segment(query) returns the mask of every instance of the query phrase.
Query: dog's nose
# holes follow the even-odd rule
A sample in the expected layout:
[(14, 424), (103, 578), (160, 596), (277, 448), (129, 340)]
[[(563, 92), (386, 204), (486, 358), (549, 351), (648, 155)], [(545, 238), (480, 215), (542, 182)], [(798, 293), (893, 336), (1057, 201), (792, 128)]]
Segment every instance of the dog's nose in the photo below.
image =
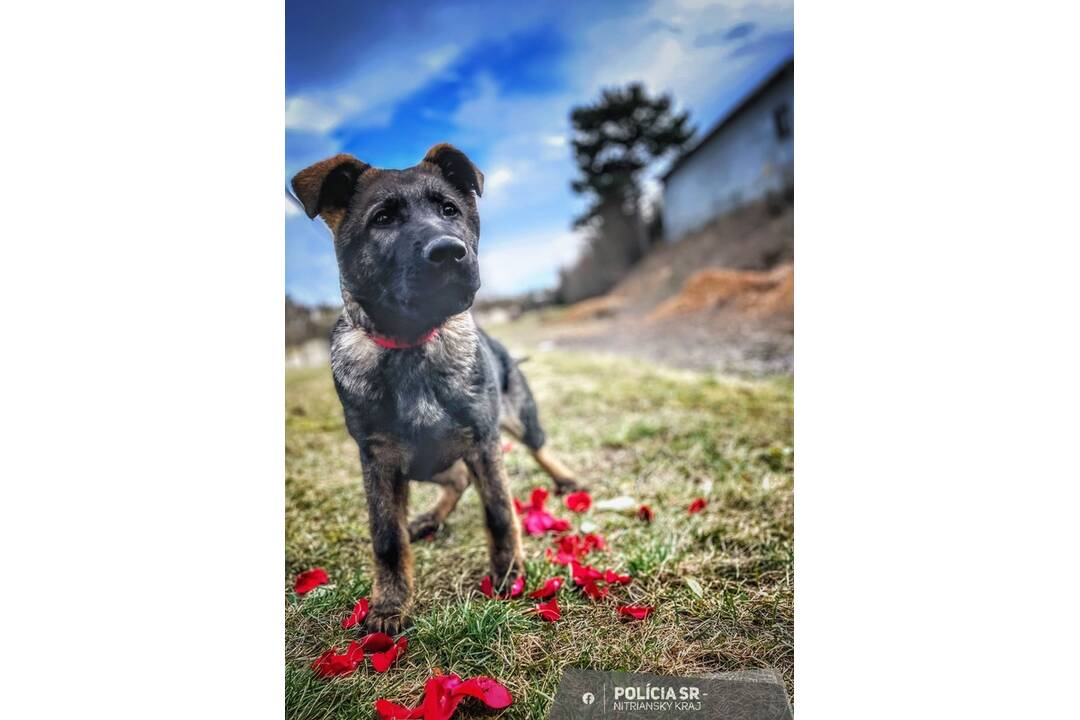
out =
[(433, 240), (424, 248), (423, 255), (427, 261), (435, 265), (451, 265), (464, 259), (467, 254), (467, 248), (463, 241), (450, 236), (443, 236)]

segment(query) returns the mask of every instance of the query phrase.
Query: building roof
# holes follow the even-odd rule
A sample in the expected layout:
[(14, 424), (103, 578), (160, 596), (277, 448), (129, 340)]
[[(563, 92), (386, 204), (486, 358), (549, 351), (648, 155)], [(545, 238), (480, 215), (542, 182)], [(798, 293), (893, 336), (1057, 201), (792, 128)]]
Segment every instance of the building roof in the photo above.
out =
[(701, 140), (678, 157), (661, 177), (661, 181), (665, 182), (692, 157), (725, 129), (771, 87), (776, 82), (793, 68), (794, 57), (782, 63), (741, 100), (735, 107), (718, 121), (713, 127)]

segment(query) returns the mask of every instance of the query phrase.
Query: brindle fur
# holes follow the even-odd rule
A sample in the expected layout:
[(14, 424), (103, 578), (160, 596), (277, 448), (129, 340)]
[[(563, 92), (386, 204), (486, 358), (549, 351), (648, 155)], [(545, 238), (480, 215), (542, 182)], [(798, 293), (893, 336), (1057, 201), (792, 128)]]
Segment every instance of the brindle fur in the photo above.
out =
[[(351, 156), (339, 155), (306, 168), (293, 179), (293, 188), (310, 217), (321, 216), (333, 233), (345, 307), (332, 333), (331, 368), (349, 432), (358, 445), (368, 505), (376, 572), (367, 624), (370, 631), (398, 632), (407, 619), (413, 595), (411, 541), (438, 530), (472, 480), (476, 485), (484, 507), (492, 578), (497, 588), (506, 589), (523, 570), (519, 522), (513, 509), (500, 443), (500, 428), (523, 443), (551, 476), (559, 493), (578, 488), (571, 472), (547, 453), (535, 403), (525, 378), (504, 347), (475, 326), (469, 308), (479, 284), (477, 260), (479, 221), (475, 197), (483, 191), (483, 176), (462, 152), (446, 144), (433, 147), (418, 166), (404, 170), (377, 170)], [(434, 482), (444, 489), (435, 506), (407, 522), (408, 480)], [(429, 341), (403, 349), (388, 349), (374, 342), (373, 334), (409, 342), (425, 336), (431, 328), (439, 328)], [(449, 259), (431, 250), (439, 243), (454, 250)]]

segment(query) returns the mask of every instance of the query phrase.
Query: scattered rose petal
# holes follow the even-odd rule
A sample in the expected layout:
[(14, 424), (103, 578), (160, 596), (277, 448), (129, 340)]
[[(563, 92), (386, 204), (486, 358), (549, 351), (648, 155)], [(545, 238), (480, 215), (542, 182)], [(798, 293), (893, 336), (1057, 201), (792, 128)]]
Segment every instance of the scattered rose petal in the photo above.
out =
[(542, 487), (538, 487), (533, 489), (530, 495), (530, 503), (532, 508), (536, 510), (543, 510), (547, 499), (549, 495), (548, 491)]
[(506, 688), (490, 677), (480, 676), (463, 681), (455, 674), (434, 675), (426, 681), (423, 698), (415, 708), (410, 709), (384, 699), (376, 700), (375, 708), (381, 720), (414, 720), (420, 718), (427, 720), (447, 720), (453, 715), (461, 701), (467, 697), (476, 698), (492, 709), (502, 709), (512, 704), (512, 698)]
[(338, 655), (334, 646), (316, 660), (311, 667), (324, 677), (331, 677), (345, 675), (352, 673), (363, 659), (364, 652), (360, 645), (354, 641), (348, 647), (343, 654)]
[(601, 600), (609, 594), (609, 588), (605, 586), (602, 587), (594, 581), (582, 585), (583, 592), (589, 597), (594, 600)]
[(478, 676), (464, 681), (453, 691), (457, 694), (470, 696), (479, 699), (491, 709), (502, 709), (512, 704), (512, 697), (506, 688), (492, 678), (484, 676)]
[(543, 619), (550, 622), (558, 621), (561, 616), (561, 612), (557, 602), (558, 597), (552, 597), (549, 601), (540, 603), (536, 605), (534, 611)]
[(603, 574), (591, 566), (585, 565), (574, 561), (571, 563), (572, 577), (575, 583), (582, 586), (593, 583), (598, 580), (603, 580)]
[(564, 565), (568, 565), (576, 559), (572, 553), (567, 553), (560, 550), (555, 552), (551, 547), (544, 550), (546, 558), (551, 562)]
[(559, 591), (565, 582), (562, 577), (555, 577), (546, 581), (541, 588), (529, 594), (530, 598), (543, 600), (555, 596)]
[(619, 614), (633, 619), (640, 620), (646, 618), (649, 614), (653, 612), (654, 608), (649, 606), (633, 605), (621, 605), (616, 608)]
[(705, 508), (708, 502), (703, 498), (696, 498), (691, 504), (688, 509), (688, 514), (694, 514), (699, 512)]
[(567, 508), (573, 512), (585, 512), (591, 507), (592, 501), (591, 497), (588, 492), (580, 491), (566, 495), (564, 502)]
[(422, 703), (416, 709), (411, 709), (384, 699), (378, 699), (375, 704), (375, 708), (378, 715), (381, 720), (415, 720), (423, 717), (424, 711)]
[(343, 620), (341, 624), (343, 629), (347, 629), (356, 625), (365, 619), (369, 610), (369, 602), (366, 597), (360, 599), (356, 604), (351, 614)]
[(376, 632), (364, 636), (359, 642), (360, 647), (366, 652), (371, 653), (375, 653), (387, 651), (394, 645), (394, 641), (388, 634), (381, 632)]
[(501, 448), (503, 454), (508, 453), (513, 450), (514, 444), (511, 440), (503, 442)]
[(549, 548), (544, 551), (548, 560), (560, 564), (566, 565), (577, 559), (581, 558), (594, 549), (605, 549), (606, 545), (602, 536), (590, 533), (585, 535), (567, 535), (558, 539), (555, 550)]
[(380, 673), (385, 673), (393, 664), (402, 652), (406, 649), (408, 644), (407, 638), (403, 636), (387, 650), (375, 653), (371, 655), (371, 662), (374, 669)]
[(637, 518), (647, 523), (651, 523), (654, 518), (654, 511), (646, 504), (642, 504), (638, 509), (637, 514)]
[(519, 575), (512, 584), (509, 592), (501, 595), (496, 595), (492, 581), (490, 576), (485, 576), (480, 585), (480, 590), (486, 597), (494, 599), (508, 599), (520, 596), (524, 590), (525, 581), (524, 576)]
[(329, 579), (326, 572), (323, 568), (317, 567), (310, 570), (299, 573), (296, 579), (294, 589), (297, 594), (304, 594), (321, 585), (328, 583)]
[(626, 585), (628, 584), (633, 580), (629, 574), (620, 574), (610, 569), (606, 569), (604, 572), (604, 579), (607, 584), (619, 584)]
[(588, 552), (594, 549), (601, 550), (606, 549), (606, 543), (603, 537), (597, 534), (589, 533), (584, 536), (584, 543), (585, 551)]
[(562, 518), (552, 518), (551, 530), (556, 533), (563, 532), (571, 529), (571, 524), (566, 520)]
[(517, 499), (513, 499), (515, 510), (519, 516), (523, 518), (522, 524), (525, 531), (530, 535), (539, 536), (549, 532), (559, 533), (569, 530), (571, 526), (569, 521), (552, 516), (544, 507), (549, 494), (547, 490), (541, 487), (536, 487), (530, 494), (529, 504), (525, 505)]

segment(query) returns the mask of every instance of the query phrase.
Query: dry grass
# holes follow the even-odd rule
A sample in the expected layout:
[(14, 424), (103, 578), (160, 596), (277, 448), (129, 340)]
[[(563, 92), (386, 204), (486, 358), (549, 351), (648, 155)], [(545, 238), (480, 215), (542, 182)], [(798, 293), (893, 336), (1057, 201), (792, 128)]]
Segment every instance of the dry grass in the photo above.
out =
[[(371, 718), (377, 696), (413, 703), (433, 667), (463, 675), (489, 674), (503, 681), (516, 699), (503, 718), (545, 718), (563, 669), (573, 667), (675, 674), (690, 674), (772, 666), (784, 676), (790, 694), (793, 669), (792, 387), (790, 378), (749, 382), (665, 370), (630, 360), (534, 350), (525, 369), (537, 396), (552, 448), (588, 482), (595, 500), (628, 494), (652, 505), (657, 521), (646, 526), (631, 516), (593, 511), (572, 519), (596, 524), (611, 548), (593, 558), (595, 565), (632, 572), (634, 583), (612, 594), (658, 607), (645, 623), (620, 623), (610, 604), (593, 603), (566, 589), (560, 595), (563, 619), (552, 625), (527, 614), (529, 601), (490, 602), (474, 591), (487, 566), (481, 509), (471, 489), (436, 540), (415, 544), (417, 604), (407, 655), (385, 676), (364, 667), (351, 676), (330, 680), (316, 677), (308, 665), (332, 644), (341, 647), (359, 633), (341, 630), (339, 622), (355, 600), (370, 590), (370, 544), (356, 448), (347, 434), (327, 368), (290, 371), (287, 376), (286, 516), (286, 705), (289, 718)], [(549, 482), (519, 447), (507, 456), (515, 496)], [(548, 539), (525, 538), (530, 590), (563, 569), (542, 560)], [(334, 584), (298, 599), (290, 588), (295, 573), (313, 566), (325, 566)], [(412, 502), (413, 512), (433, 501), (436, 489), (416, 483)], [(710, 502), (705, 512), (689, 517), (685, 509), (693, 498), (704, 495)], [(703, 591), (699, 598), (686, 579), (696, 578)]]

